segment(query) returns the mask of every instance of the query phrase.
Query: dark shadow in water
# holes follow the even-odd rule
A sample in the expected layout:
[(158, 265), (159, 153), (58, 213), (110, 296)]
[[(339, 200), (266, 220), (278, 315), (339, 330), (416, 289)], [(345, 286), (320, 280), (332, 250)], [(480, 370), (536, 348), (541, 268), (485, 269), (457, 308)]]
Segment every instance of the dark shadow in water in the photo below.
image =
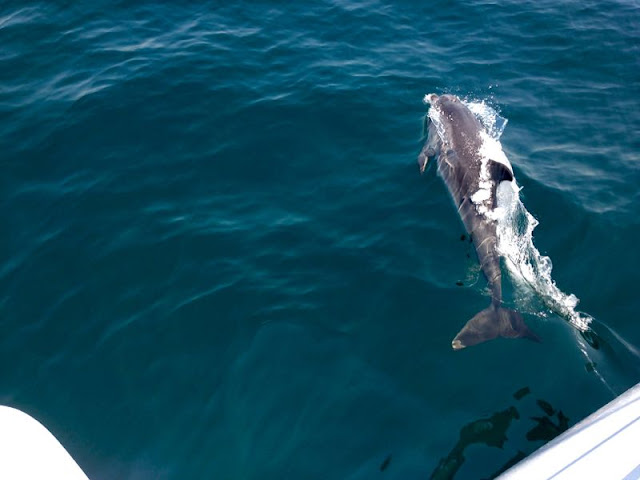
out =
[(390, 453), (385, 459), (382, 464), (381, 463), (380, 470), (381, 472), (386, 470), (391, 462), (392, 456)]
[[(513, 420), (519, 420), (520, 416), (517, 410), (513, 405), (506, 409), (495, 413), (488, 418), (483, 418), (469, 423), (462, 427), (459, 440), (446, 457), (442, 459), (430, 476), (431, 480), (452, 480), (465, 461), (464, 451), (469, 445), (476, 444), (486, 445), (488, 447), (503, 449), (504, 445), (507, 440), (507, 432)], [(548, 442), (566, 430), (569, 425), (569, 419), (560, 411), (556, 411), (546, 400), (539, 399), (535, 402), (545, 415), (538, 417), (530, 417), (536, 424), (526, 433), (526, 439), (531, 442), (538, 441)], [(524, 458), (528, 455), (519, 449), (502, 467), (490, 475), (487, 479), (493, 479)], [(515, 392), (513, 396), (518, 401), (530, 393), (528, 386)]]
[(589, 362), (585, 364), (585, 368), (587, 372), (591, 373), (595, 371), (597, 366), (597, 363), (595, 362)]
[(513, 396), (516, 400), (519, 400), (530, 393), (530, 391), (529, 387), (523, 387), (514, 393)]
[(555, 411), (551, 405), (547, 402), (539, 398), (536, 402), (538, 405), (544, 412), (547, 416), (553, 416), (555, 412)]
[(537, 425), (527, 432), (526, 436), (527, 440), (532, 441), (542, 440), (542, 441), (547, 442), (551, 440), (568, 429), (569, 425), (569, 419), (564, 415), (562, 411), (557, 412), (557, 423), (554, 423), (549, 416), (537, 417), (530, 417), (537, 422)]
[(592, 330), (587, 331), (582, 332), (584, 331), (579, 332), (580, 334), (587, 343), (593, 348), (597, 350), (600, 348), (600, 339), (598, 335)]
[(515, 407), (511, 406), (505, 410), (496, 413), (487, 419), (480, 419), (472, 422), (464, 426), (460, 432), (460, 439), (449, 454), (443, 459), (440, 462), (430, 477), (433, 480), (452, 479), (464, 462), (465, 460), (464, 451), (469, 445), (476, 444), (484, 444), (490, 447), (503, 448), (504, 443), (507, 439), (506, 432), (513, 420), (520, 418), (519, 414)]

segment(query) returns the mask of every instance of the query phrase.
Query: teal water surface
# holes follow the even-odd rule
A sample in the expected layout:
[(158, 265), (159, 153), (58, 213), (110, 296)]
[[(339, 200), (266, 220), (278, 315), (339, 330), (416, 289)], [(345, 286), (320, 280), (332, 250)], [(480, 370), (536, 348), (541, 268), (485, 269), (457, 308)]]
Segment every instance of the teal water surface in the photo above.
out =
[[(274, 2), (4, 2), (0, 11), (0, 201), (3, 217), (0, 244), (0, 403), (20, 408), (47, 425), (92, 479), (467, 479), (490, 478), (510, 462), (528, 454), (640, 380), (638, 309), (640, 142), (640, 4), (635, 0), (603, 1), (397, 2), (365, 1)], [(579, 309), (594, 318), (591, 332), (583, 335), (536, 299), (529, 299), (523, 314), (544, 343), (499, 339), (455, 353), (449, 346), (455, 333), (489, 301), (475, 256), (443, 181), (432, 170), (421, 176), (416, 165), (426, 108), (421, 99), (428, 93), (451, 92), (470, 100), (487, 102), (509, 121), (500, 141), (515, 170), (524, 205), (540, 222), (533, 236), (538, 249), (553, 260), (553, 277), (559, 288), (580, 298)]]

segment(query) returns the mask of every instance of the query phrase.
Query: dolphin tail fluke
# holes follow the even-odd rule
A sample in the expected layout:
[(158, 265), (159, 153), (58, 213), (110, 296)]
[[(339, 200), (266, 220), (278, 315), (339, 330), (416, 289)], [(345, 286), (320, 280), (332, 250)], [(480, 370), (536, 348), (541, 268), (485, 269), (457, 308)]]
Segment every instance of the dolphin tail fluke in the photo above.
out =
[(512, 338), (526, 338), (538, 342), (542, 340), (526, 325), (522, 317), (517, 311), (493, 305), (491, 305), (474, 316), (463, 328), (456, 336), (452, 342), (452, 348), (457, 350), (499, 337)]

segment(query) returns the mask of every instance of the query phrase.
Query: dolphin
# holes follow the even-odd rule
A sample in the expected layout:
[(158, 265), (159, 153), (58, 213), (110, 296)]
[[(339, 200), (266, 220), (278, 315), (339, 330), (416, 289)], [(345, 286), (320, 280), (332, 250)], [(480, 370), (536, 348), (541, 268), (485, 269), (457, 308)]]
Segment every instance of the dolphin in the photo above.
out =
[(486, 278), (491, 294), (491, 304), (468, 321), (452, 341), (452, 349), (457, 350), (498, 337), (516, 338), (521, 337), (540, 342), (539, 337), (530, 330), (519, 313), (502, 306), (502, 291), (500, 257), (497, 248), (497, 225), (498, 191), (504, 188), (515, 188), (513, 169), (496, 140), (491, 139), (480, 121), (457, 96), (429, 94), (424, 98), (432, 110), (424, 122), (428, 132), (426, 141), (418, 157), (419, 170), (423, 173), (430, 159), (437, 158), (438, 172), (443, 179), (454, 201), (467, 233), (471, 236), (483, 274)]

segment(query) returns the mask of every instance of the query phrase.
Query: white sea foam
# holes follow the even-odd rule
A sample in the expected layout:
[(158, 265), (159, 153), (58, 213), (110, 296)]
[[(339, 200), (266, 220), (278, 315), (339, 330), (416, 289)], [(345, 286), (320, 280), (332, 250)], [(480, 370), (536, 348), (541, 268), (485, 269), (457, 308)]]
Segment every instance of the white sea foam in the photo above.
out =
[(486, 132), (481, 132), (480, 135), (482, 141), (480, 149), (480, 153), (484, 159), (490, 159), (507, 167), (513, 175), (513, 169), (511, 164), (502, 149), (501, 144), (498, 139), (491, 136)]
[(490, 176), (489, 165), (489, 161), (499, 162), (510, 170), (513, 173), (512, 167), (502, 149), (500, 142), (492, 137), (486, 131), (480, 132), (481, 144), (479, 151), (481, 161), (480, 176), (478, 184), (478, 190), (470, 197), (471, 201), (475, 204), (478, 212), (483, 215), (492, 220), (496, 220), (493, 210), (491, 191), (494, 183)]
[[(499, 141), (507, 121), (492, 108), (483, 102), (464, 101), (463, 103), (476, 115), (486, 129), (482, 134), (483, 140), (480, 154), (483, 160), (479, 189), (470, 199), (479, 206), (479, 211), (497, 222), (498, 251), (504, 259), (511, 277), (518, 286), (530, 289), (550, 310), (565, 318), (580, 331), (588, 331), (592, 317), (575, 310), (579, 300), (575, 295), (562, 292), (551, 277), (552, 265), (550, 258), (541, 254), (536, 248), (533, 242), (533, 231), (539, 222), (526, 210), (520, 199), (518, 186), (514, 177), (513, 182), (502, 182), (497, 189), (497, 208), (489, 210), (486, 203), (490, 194), (491, 183), (487, 166), (488, 159), (502, 163), (513, 172), (511, 165), (505, 154)], [(446, 143), (444, 126), (440, 120), (440, 113), (434, 108), (430, 108), (429, 115), (444, 143)]]

